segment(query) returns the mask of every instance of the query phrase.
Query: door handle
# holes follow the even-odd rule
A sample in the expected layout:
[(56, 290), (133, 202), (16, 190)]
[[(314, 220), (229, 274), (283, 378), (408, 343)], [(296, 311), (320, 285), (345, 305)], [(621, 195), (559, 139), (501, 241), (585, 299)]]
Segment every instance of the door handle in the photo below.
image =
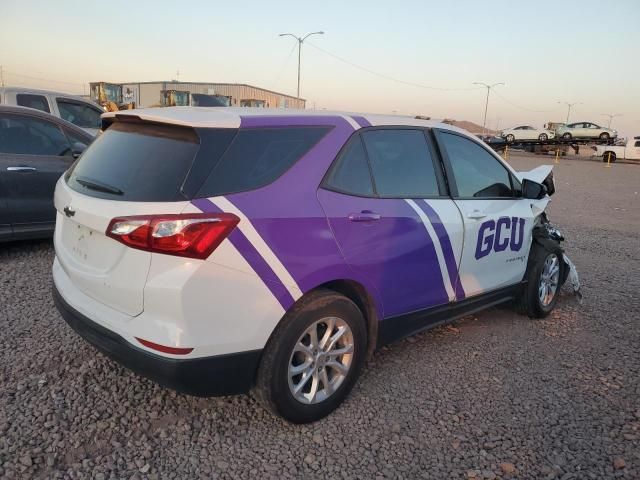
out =
[(348, 215), (348, 219), (353, 222), (363, 222), (376, 221), (381, 219), (381, 215), (373, 212), (365, 210), (359, 213), (352, 213)]
[(34, 167), (26, 166), (11, 166), (6, 168), (7, 171), (22, 172), (31, 172), (36, 171), (38, 170)]
[(486, 217), (488, 215), (478, 210), (474, 210), (473, 212), (467, 214), (467, 218), (472, 219), (482, 219)]

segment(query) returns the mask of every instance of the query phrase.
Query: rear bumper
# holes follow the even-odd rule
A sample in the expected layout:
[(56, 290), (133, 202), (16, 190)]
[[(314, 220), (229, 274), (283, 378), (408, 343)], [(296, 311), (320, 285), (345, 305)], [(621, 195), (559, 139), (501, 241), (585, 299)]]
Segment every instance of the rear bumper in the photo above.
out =
[(240, 394), (248, 392), (253, 383), (262, 351), (258, 350), (190, 359), (179, 359), (162, 357), (136, 347), (114, 332), (94, 322), (68, 304), (54, 285), (53, 290), (54, 303), (66, 322), (82, 337), (107, 356), (129, 369), (162, 385), (182, 393), (198, 396), (210, 396)]

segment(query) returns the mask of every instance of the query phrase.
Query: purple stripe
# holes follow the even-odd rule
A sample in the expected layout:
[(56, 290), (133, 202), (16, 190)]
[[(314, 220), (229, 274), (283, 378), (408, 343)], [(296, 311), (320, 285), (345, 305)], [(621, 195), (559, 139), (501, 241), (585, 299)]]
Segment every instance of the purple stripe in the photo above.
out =
[(322, 125), (337, 126), (337, 122), (341, 120), (346, 123), (345, 119), (339, 116), (321, 115), (293, 115), (289, 116), (279, 115), (254, 115), (250, 116), (241, 116), (241, 123), (240, 128), (264, 127), (295, 126), (315, 126)]
[(446, 264), (449, 277), (454, 287), (456, 298), (458, 300), (464, 299), (466, 295), (458, 276), (458, 270), (451, 242), (447, 232), (441, 219), (435, 210), (426, 201), (416, 202), (428, 217), (439, 239), (445, 259)]
[(336, 279), (327, 271), (330, 265), (339, 265), (341, 270), (344, 261), (329, 227), (327, 219), (317, 198), (316, 191), (332, 161), (346, 141), (354, 132), (354, 126), (341, 116), (290, 116), (285, 117), (262, 115), (242, 118), (242, 127), (264, 127), (322, 125), (333, 127), (319, 142), (275, 182), (257, 190), (228, 195), (227, 199), (235, 205), (249, 218), (256, 229), (295, 280), (302, 292), (306, 292), (327, 281)]
[(371, 123), (365, 118), (361, 116), (351, 116), (351, 118), (357, 122), (362, 128), (371, 126)]
[[(266, 286), (277, 299), (285, 311), (289, 309), (295, 302), (290, 293), (278, 278), (273, 270), (239, 228), (235, 228), (228, 237), (232, 244), (249, 264)], [(195, 199), (191, 203), (204, 212), (211, 213), (223, 213), (214, 203), (207, 199)]]

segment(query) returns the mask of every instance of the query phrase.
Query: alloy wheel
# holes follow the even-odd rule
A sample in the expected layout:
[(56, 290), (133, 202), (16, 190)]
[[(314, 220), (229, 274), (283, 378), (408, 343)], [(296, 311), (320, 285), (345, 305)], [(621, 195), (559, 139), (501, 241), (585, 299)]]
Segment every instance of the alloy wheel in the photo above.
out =
[(348, 324), (342, 319), (335, 317), (327, 317), (316, 321), (304, 331), (296, 343), (290, 357), (288, 371), (288, 382), (290, 390), (295, 399), (304, 404), (316, 404), (325, 400), (337, 391), (346, 378), (353, 363), (354, 343), (353, 334)]
[(546, 259), (540, 278), (539, 288), (538, 292), (540, 301), (543, 307), (548, 307), (553, 301), (557, 292), (559, 283), (560, 268), (558, 256), (555, 254), (549, 254)]

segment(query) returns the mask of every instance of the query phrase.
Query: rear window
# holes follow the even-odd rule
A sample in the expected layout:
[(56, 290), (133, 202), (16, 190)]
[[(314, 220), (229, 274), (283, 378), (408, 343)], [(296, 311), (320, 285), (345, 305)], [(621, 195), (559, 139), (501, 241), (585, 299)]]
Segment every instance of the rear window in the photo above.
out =
[(237, 134), (223, 155), (211, 171), (204, 183), (197, 193), (196, 197), (209, 197), (250, 190), (262, 187), (274, 181), (292, 166), (320, 140), (329, 131), (331, 127), (281, 127), (277, 128), (266, 128), (240, 129)]
[(184, 199), (180, 188), (192, 164), (199, 147), (199, 137), (193, 129), (171, 126), (117, 122), (112, 125), (92, 143), (67, 175), (67, 182), (70, 188), (89, 196), (125, 201), (175, 201)]
[(39, 110), (50, 113), (50, 110), (47, 99), (43, 95), (27, 94), (16, 94), (16, 100), (18, 105)]

